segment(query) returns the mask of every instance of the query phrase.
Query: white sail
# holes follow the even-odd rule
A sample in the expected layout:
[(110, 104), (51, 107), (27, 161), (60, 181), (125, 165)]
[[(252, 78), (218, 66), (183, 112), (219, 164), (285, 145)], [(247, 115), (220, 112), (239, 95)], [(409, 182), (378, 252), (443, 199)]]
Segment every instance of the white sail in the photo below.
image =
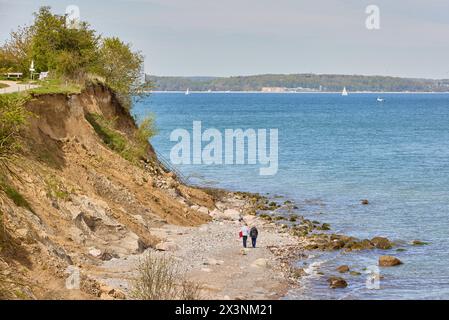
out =
[(189, 88), (188, 88), (185, 93), (185, 95), (189, 95), (190, 91), (189, 93)]
[(348, 91), (347, 93), (346, 87), (344, 87), (342, 92), (342, 96), (348, 96)]

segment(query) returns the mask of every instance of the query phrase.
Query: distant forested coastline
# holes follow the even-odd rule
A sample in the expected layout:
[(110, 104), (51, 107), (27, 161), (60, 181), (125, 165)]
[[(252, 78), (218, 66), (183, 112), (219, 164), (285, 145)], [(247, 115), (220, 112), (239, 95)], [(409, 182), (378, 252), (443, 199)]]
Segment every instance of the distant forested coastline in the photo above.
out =
[(346, 75), (318, 74), (263, 74), (265, 75), (222, 77), (183, 77), (146, 75), (146, 80), (153, 82), (153, 90), (164, 91), (184, 91), (188, 89), (192, 91), (254, 91), (277, 92), (293, 92), (316, 91), (326, 92), (341, 91), (344, 86), (349, 91), (399, 92), (449, 92), (449, 79), (441, 80), (376, 76)]

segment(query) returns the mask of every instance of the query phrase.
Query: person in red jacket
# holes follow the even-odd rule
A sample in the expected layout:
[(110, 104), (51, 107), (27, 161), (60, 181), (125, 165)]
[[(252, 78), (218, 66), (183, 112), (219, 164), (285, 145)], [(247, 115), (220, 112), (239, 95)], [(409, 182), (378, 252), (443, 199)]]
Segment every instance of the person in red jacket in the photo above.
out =
[(246, 248), (247, 246), (247, 241), (249, 234), (250, 231), (248, 225), (245, 223), (242, 227), (240, 233), (241, 236), (243, 240), (243, 247)]

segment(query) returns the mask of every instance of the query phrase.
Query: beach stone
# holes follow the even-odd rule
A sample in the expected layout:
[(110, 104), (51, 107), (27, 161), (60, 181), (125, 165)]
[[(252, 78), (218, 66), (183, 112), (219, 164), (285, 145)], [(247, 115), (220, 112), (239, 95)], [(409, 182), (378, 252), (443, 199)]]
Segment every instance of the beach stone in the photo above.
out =
[(94, 257), (100, 257), (102, 253), (102, 251), (96, 248), (90, 248), (89, 250), (89, 254)]
[(361, 199), (361, 204), (364, 205), (369, 205), (369, 200), (365, 199), (363, 199), (362, 201)]
[(392, 248), (392, 244), (387, 238), (381, 237), (373, 237), (375, 238), (371, 239), (371, 242), (376, 248), (384, 250), (390, 249)]
[(163, 251), (175, 251), (179, 248), (177, 244), (172, 242), (162, 242), (156, 245), (156, 250)]
[(209, 214), (209, 210), (205, 207), (200, 207), (198, 210), (198, 212), (206, 214)]
[(379, 266), (385, 267), (389, 267), (401, 265), (403, 263), (398, 258), (391, 256), (382, 256), (380, 257), (379, 258)]
[(329, 285), (329, 287), (333, 289), (340, 288), (346, 288), (348, 285), (346, 281), (343, 278), (339, 277), (332, 277), (328, 279)]
[(240, 212), (234, 209), (228, 209), (224, 211), (224, 217), (230, 220), (239, 220), (240, 218)]
[(359, 276), (362, 274), (360, 272), (354, 271), (350, 271), (350, 275), (355, 276)]
[(339, 266), (337, 269), (338, 272), (342, 273), (346, 273), (350, 271), (350, 270), (349, 266), (345, 265), (341, 265), (343, 266)]

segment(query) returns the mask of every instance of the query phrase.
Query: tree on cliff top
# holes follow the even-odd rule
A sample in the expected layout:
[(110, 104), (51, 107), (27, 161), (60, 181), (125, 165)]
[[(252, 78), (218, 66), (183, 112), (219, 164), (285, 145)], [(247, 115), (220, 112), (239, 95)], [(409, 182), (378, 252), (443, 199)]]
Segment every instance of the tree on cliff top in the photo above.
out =
[(140, 80), (143, 76), (143, 65), (144, 59), (141, 53), (132, 51), (130, 44), (126, 44), (116, 37), (101, 39), (87, 22), (79, 22), (77, 29), (66, 26), (66, 16), (53, 14), (50, 7), (42, 7), (34, 15), (33, 25), (20, 28), (16, 31), (11, 33), (11, 38), (0, 49), (0, 71), (19, 71), (27, 75), (31, 61), (34, 60), (36, 72), (49, 71), (55, 77), (69, 80), (82, 81), (92, 74), (104, 77), (107, 84), (117, 92), (125, 106), (129, 108), (133, 96), (143, 94), (145, 88)]
[(55, 71), (57, 75), (72, 78), (78, 77), (90, 71), (97, 62), (97, 56), (99, 37), (96, 35), (95, 30), (91, 29), (88, 23), (84, 22), (80, 23), (78, 28), (66, 28), (66, 17), (56, 15), (51, 12), (50, 7), (41, 7), (38, 12), (34, 14), (35, 17), (34, 24), (30, 27), (33, 34), (31, 48), (31, 55), (35, 62), (36, 71), (46, 71), (50, 70)]
[(97, 74), (105, 78), (106, 83), (119, 94), (123, 104), (127, 107), (129, 107), (131, 103), (131, 97), (143, 94), (145, 89), (141, 80), (144, 76), (142, 70), (144, 59), (143, 55), (139, 52), (133, 52), (130, 44), (126, 44), (116, 37), (103, 39), (99, 50), (99, 59), (98, 68), (95, 70)]

